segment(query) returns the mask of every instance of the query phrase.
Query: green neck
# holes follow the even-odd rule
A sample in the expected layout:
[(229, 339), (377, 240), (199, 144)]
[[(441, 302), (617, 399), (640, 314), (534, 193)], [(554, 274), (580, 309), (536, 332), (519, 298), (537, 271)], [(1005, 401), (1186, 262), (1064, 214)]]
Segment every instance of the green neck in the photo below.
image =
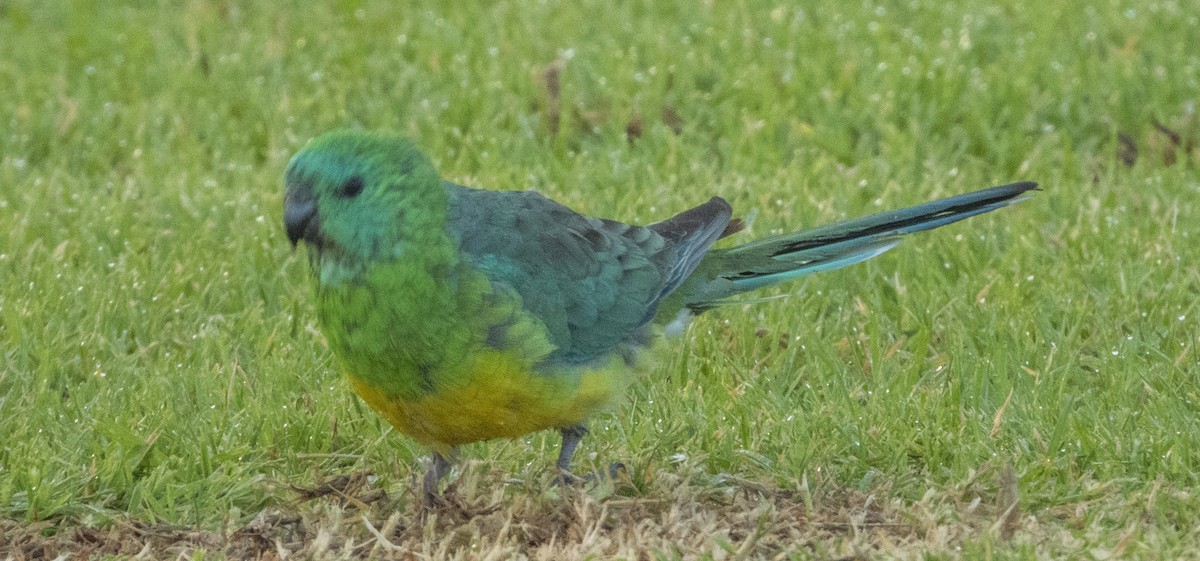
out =
[(418, 217), (406, 217), (403, 239), (376, 248), (379, 257), (368, 260), (348, 260), (359, 264), (352, 267), (332, 254), (323, 254), (314, 263), (317, 285), (320, 324), (323, 332), (350, 374), (373, 385), (410, 399), (433, 391), (430, 370), (464, 353), (469, 334), (460, 332), (463, 324), (462, 286), (468, 273), (460, 261), (455, 243), (445, 229), (445, 202), (437, 205), (429, 205), (440, 212), (425, 211)]

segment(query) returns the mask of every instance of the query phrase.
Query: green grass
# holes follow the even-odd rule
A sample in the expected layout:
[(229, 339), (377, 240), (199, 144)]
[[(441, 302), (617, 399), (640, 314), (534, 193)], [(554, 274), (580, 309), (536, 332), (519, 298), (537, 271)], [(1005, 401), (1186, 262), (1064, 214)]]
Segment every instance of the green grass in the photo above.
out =
[[(643, 548), (665, 558), (791, 555), (795, 558), (924, 554), (933, 558), (1200, 557), (1200, 327), (1200, 116), (1200, 12), (1192, 2), (866, 2), (795, 7), (757, 2), (467, 4), (359, 2), (269, 8), (236, 2), (0, 2), (0, 542), (0, 550), (54, 538), (78, 548), (67, 529), (196, 528), (225, 538), (268, 513), (300, 513), (306, 526), (349, 535), (390, 519), (393, 539), (448, 556), (472, 556), (464, 531), (502, 556), (634, 556)], [(416, 138), (449, 180), (489, 188), (534, 188), (582, 212), (634, 222), (653, 222), (720, 194), (753, 219), (744, 240), (1020, 179), (1039, 181), (1045, 190), (1023, 204), (911, 239), (872, 262), (782, 287), (790, 299), (709, 313), (667, 346), (655, 372), (637, 385), (628, 404), (595, 422), (579, 461), (629, 464), (631, 481), (567, 501), (542, 490), (558, 444), (551, 434), (467, 447), (458, 490), (464, 501), (501, 509), (466, 520), (414, 521), (410, 479), (423, 450), (387, 428), (341, 381), (317, 328), (303, 254), (291, 251), (281, 229), (282, 169), (292, 153), (320, 131), (348, 126), (397, 130)], [(364, 510), (298, 502), (288, 486), (365, 469), (393, 499)], [(181, 538), (175, 546), (235, 557), (239, 550)], [(527, 529), (565, 516), (574, 522), (544, 536)], [(1014, 490), (1020, 508), (1003, 516)]]

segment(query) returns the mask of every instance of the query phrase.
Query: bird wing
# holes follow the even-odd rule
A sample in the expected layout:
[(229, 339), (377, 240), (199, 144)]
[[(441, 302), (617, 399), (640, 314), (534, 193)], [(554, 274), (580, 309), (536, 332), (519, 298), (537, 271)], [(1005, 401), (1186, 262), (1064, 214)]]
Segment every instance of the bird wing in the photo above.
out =
[(521, 298), (525, 309), (545, 324), (550, 340), (557, 348), (546, 360), (552, 363), (579, 364), (609, 356), (623, 343), (637, 338), (640, 329), (652, 319), (665, 288), (679, 286), (679, 258), (676, 244), (651, 229), (583, 216), (532, 191), (487, 191), (446, 184), (451, 193), (447, 227), (459, 241), (461, 253), (502, 290), (514, 290)]

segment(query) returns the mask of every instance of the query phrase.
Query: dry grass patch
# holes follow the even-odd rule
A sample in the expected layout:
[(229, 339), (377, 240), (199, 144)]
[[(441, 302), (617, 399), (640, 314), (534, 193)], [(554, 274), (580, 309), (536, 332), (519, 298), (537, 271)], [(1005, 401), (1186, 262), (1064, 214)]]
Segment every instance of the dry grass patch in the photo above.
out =
[(887, 485), (868, 494), (847, 488), (812, 492), (803, 481), (789, 489), (725, 476), (659, 471), (653, 481), (606, 481), (585, 489), (544, 487), (542, 482), (505, 481), (506, 474), (469, 461), (446, 491), (446, 504), (427, 513), (407, 484), (384, 490), (369, 473), (334, 476), (309, 487), (294, 487), (294, 500), (263, 511), (247, 524), (217, 529), (203, 529), (118, 519), (104, 526), (4, 523), (1, 557), (16, 560), (97, 557), (198, 559), (206, 554), (235, 559), (596, 559), (851, 559), (920, 557), (932, 553), (958, 557), (964, 544), (982, 541), (1035, 546), (1048, 538), (1030, 533), (1060, 526), (1064, 519), (1052, 514), (1049, 527), (1030, 516), (1019, 519), (1014, 478), (1010, 470), (985, 468), (952, 490), (931, 490), (917, 502), (890, 496)]

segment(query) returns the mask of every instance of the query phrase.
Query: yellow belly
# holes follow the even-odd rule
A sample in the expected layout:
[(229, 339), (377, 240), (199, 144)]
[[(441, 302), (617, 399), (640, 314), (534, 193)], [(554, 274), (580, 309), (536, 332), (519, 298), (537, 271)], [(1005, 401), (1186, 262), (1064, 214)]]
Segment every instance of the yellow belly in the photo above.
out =
[(424, 444), (443, 447), (502, 437), (515, 437), (541, 430), (576, 425), (622, 396), (630, 376), (629, 367), (617, 356), (601, 366), (579, 372), (564, 372), (561, 376), (532, 372), (512, 354), (499, 351), (485, 351), (473, 354), (460, 368), (467, 369), (467, 376), (447, 376), (443, 379), (464, 380), (455, 387), (440, 387), (432, 393), (411, 401), (389, 394), (350, 373), (352, 388), (399, 431)]

